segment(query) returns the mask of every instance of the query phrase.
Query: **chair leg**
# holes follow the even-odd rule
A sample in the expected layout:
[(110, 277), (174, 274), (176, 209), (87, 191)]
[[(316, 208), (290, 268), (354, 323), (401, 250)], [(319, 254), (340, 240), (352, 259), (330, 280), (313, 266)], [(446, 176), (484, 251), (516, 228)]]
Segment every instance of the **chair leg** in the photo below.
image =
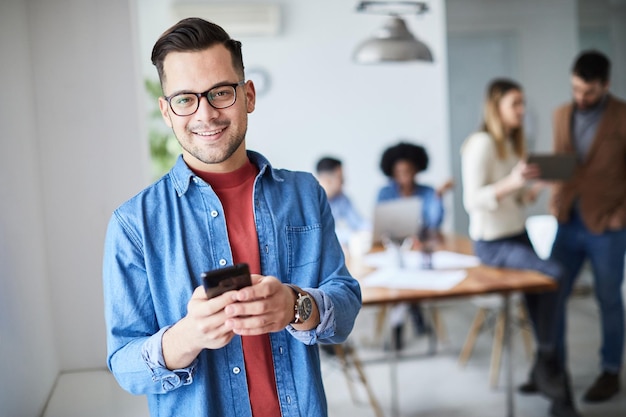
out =
[(505, 313), (503, 310), (498, 313), (493, 343), (490, 371), (490, 382), (492, 388), (496, 388), (498, 384), (499, 375), (504, 339)]
[(360, 381), (363, 385), (367, 393), (369, 402), (374, 412), (377, 417), (383, 417), (384, 415), (381, 408), (376, 399), (363, 370), (362, 364), (356, 353), (355, 349), (348, 345), (341, 345), (334, 345), (336, 354), (339, 357), (342, 364), (342, 368), (347, 379), (350, 393), (352, 399), (355, 404), (357, 403), (356, 397), (349, 373), (350, 366), (353, 366), (357, 373)]
[(348, 359), (346, 354), (346, 350), (343, 344), (337, 344), (333, 345), (336, 355), (340, 362), (342, 370), (347, 381), (348, 387), (352, 401), (356, 404), (358, 402), (357, 398), (349, 371), (349, 366)]
[(429, 307), (433, 331), (435, 332), (437, 339), (444, 343), (448, 342), (448, 338), (445, 326), (438, 309), (437, 304), (433, 304), (428, 306)]
[(363, 370), (362, 364), (356, 353), (356, 351), (353, 347), (349, 346), (348, 349), (348, 353), (352, 360), (352, 362), (359, 376), (359, 378), (366, 390), (370, 404), (372, 407), (377, 417), (383, 417), (383, 413), (381, 408), (376, 399), (367, 380), (366, 376)]
[(466, 364), (470, 357), (476, 340), (479, 333), (484, 323), (488, 311), (484, 308), (479, 308), (476, 314), (467, 337), (463, 347), (459, 356), (459, 363), (462, 367)]
[(377, 344), (381, 343), (387, 323), (386, 323), (388, 312), (388, 306), (383, 304), (380, 308), (376, 316), (374, 343)]

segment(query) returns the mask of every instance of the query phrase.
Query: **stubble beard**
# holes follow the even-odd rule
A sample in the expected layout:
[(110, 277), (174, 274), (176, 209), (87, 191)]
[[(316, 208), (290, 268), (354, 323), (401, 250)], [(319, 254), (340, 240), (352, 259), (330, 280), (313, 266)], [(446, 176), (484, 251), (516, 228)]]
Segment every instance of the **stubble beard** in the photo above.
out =
[[(186, 141), (181, 141), (178, 135), (174, 132), (177, 139), (181, 147), (188, 153), (196, 159), (205, 164), (219, 164), (229, 159), (234, 154), (244, 141), (247, 129), (244, 129), (243, 132), (236, 133), (228, 136), (225, 146), (203, 146), (195, 145), (192, 140)], [(185, 135), (191, 138), (194, 134), (186, 130)]]

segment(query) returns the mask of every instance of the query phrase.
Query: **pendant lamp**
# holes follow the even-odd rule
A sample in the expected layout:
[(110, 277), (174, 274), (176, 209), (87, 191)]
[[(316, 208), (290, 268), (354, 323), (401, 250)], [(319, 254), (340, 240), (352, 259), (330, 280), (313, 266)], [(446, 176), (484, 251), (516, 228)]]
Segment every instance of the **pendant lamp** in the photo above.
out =
[(406, 8), (412, 8), (412, 13), (421, 14), (427, 10), (426, 4), (419, 2), (390, 2), (362, 1), (357, 8), (357, 11), (361, 11), (388, 14), (388, 18), (382, 28), (375, 32), (373, 37), (361, 43), (354, 52), (354, 60), (359, 63), (370, 64), (389, 62), (417, 61), (432, 62), (433, 57), (429, 47), (414, 36), (409, 30), (404, 19), (398, 15), (406, 12)]

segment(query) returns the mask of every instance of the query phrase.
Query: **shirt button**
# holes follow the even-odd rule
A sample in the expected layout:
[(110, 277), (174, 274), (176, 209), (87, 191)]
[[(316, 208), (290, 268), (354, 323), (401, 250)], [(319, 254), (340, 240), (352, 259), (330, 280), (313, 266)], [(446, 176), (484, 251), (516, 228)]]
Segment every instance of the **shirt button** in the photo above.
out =
[(238, 367), (234, 367), (233, 370), (232, 370), (235, 375), (238, 375), (241, 371), (242, 370)]
[(218, 216), (218, 212), (216, 210), (212, 210), (210, 213), (210, 215), (214, 218)]
[(284, 352), (284, 350), (282, 346), (280, 347), (279, 348), (279, 353), (282, 355)]
[(227, 263), (228, 262), (224, 259), (220, 259), (219, 261), (219, 265), (221, 266), (225, 266)]

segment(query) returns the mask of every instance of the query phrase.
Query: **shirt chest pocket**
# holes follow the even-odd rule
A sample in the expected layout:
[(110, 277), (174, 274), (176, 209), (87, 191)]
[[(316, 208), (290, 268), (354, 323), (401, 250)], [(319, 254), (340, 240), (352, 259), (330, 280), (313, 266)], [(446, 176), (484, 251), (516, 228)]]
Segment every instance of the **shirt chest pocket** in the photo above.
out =
[(321, 224), (312, 224), (314, 225), (292, 226), (287, 226), (285, 230), (286, 236), (288, 255), (288, 263), (289, 273), (292, 274), (294, 269), (310, 266), (311, 267), (316, 266), (321, 257), (322, 235), (322, 229)]

